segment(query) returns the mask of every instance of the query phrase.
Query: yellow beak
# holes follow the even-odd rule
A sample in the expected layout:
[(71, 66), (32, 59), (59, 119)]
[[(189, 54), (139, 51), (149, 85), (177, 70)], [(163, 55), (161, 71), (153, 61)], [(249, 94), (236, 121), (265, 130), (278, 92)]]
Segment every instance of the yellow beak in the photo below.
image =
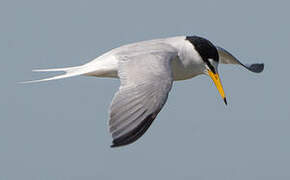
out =
[(218, 74), (216, 73), (214, 73), (210, 70), (208, 70), (208, 73), (212, 80), (214, 81), (215, 85), (217, 88), (224, 101), (224, 102), (227, 106), (227, 103), (225, 95), (220, 79)]

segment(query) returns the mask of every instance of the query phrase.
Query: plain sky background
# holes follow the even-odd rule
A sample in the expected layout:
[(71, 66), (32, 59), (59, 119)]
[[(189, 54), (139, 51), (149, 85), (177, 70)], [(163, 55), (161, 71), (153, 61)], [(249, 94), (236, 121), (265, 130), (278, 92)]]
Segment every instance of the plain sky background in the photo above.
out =
[[(76, 1), (66, 0), (35, 1), (29, 0), (24, 1), (0, 0), (0, 83), (0, 180), (48, 180), (55, 179), (110, 180), (117, 179), (136, 180), (159, 179), (236, 180), (273, 179), (277, 180), (290, 178), (290, 110), (289, 82), (290, 50), (289, 1), (255, 1), (251, 0), (235, 1), (193, 1), (159, 1), (153, 0), (133, 1), (93, 1), (83, 0)], [(252, 73), (239, 66), (220, 65), (219, 70), (229, 105), (225, 106), (210, 78), (205, 76), (200, 76), (190, 80), (175, 83), (165, 106), (146, 134), (134, 144), (116, 149), (110, 148), (111, 140), (107, 125), (109, 104), (120, 82), (114, 79), (101, 79), (89, 77), (76, 77), (67, 79), (34, 84), (18, 84), (16, 82), (43, 78), (54, 74), (31, 73), (31, 69), (62, 67), (80, 65), (89, 61), (115, 47), (132, 42), (176, 35), (200, 35), (223, 47), (231, 52), (243, 62), (265, 62), (265, 71), (261, 74)]]

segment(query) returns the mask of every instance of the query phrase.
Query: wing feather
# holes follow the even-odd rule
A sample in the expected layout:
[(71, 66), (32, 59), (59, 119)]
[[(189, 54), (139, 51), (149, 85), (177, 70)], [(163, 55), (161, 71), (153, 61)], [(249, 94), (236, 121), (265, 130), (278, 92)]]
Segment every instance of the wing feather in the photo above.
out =
[(220, 63), (225, 64), (236, 64), (241, 65), (247, 69), (253, 72), (258, 73), (262, 72), (264, 68), (264, 64), (262, 63), (246, 64), (241, 63), (238, 59), (229, 52), (226, 50), (218, 46), (216, 46), (219, 55)]
[(114, 96), (111, 106), (110, 111), (109, 129), (113, 138), (113, 143), (111, 147), (115, 147), (129, 144), (135, 141), (143, 135), (152, 123), (155, 118), (162, 108), (166, 101), (173, 82), (173, 76), (171, 71), (170, 62), (177, 55), (177, 51), (170, 46), (164, 45), (159, 45), (158, 49), (156, 45), (152, 51), (142, 52), (135, 52), (131, 54), (123, 54), (119, 56), (120, 61), (119, 66), (119, 76), (121, 81), (121, 85), (118, 92)]

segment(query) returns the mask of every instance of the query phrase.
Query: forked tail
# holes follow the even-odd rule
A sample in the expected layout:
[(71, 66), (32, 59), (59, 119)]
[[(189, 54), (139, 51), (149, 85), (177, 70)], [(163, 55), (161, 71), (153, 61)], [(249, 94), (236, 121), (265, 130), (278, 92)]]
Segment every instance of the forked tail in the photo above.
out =
[(75, 67), (62, 68), (46, 69), (37, 69), (32, 71), (37, 72), (58, 72), (62, 71), (66, 72), (64, 74), (51, 77), (43, 79), (21, 82), (19, 83), (31, 83), (47, 81), (59, 79), (71, 77), (85, 74), (87, 73), (86, 68), (83, 68), (83, 66), (77, 66)]

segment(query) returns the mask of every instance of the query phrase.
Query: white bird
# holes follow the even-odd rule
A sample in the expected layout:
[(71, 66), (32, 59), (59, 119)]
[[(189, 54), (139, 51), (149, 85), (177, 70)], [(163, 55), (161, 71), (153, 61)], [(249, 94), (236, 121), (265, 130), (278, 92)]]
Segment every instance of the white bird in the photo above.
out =
[(198, 36), (180, 36), (168, 38), (151, 40), (125, 45), (111, 50), (98, 57), (90, 62), (80, 66), (64, 68), (35, 70), (39, 72), (64, 71), (65, 74), (41, 80), (29, 81), (27, 82), (37, 82), (53, 80), (80, 75), (102, 77), (120, 78), (121, 84), (112, 101), (110, 109), (109, 131), (112, 134), (113, 140), (111, 147), (116, 147), (126, 145), (135, 141), (144, 134), (158, 114), (166, 102), (168, 94), (172, 87), (173, 81), (184, 80), (189, 79), (201, 74), (205, 74), (211, 77), (224, 101), (227, 105), (225, 94), (218, 74), (218, 64), (239, 64), (251, 71), (257, 73), (262, 72), (264, 68), (264, 64), (254, 64), (244, 65), (231, 54), (223, 48), (216, 46), (206, 39)]

